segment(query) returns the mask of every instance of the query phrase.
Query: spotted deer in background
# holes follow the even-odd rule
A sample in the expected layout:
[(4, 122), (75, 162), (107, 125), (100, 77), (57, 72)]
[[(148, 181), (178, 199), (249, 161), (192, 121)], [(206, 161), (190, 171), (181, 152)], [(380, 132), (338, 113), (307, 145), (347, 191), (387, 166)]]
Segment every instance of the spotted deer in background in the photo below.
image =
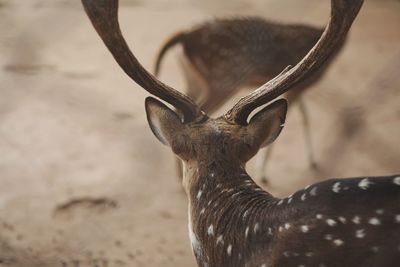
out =
[(297, 65), (285, 68), (280, 74), (253, 92), (239, 100), (227, 113), (216, 119), (208, 117), (191, 99), (159, 81), (142, 67), (130, 50), (122, 35), (118, 23), (118, 0), (81, 0), (94, 27), (123, 70), (145, 90), (174, 106), (181, 113), (177, 113), (155, 98), (148, 97), (145, 104), (149, 125), (157, 138), (183, 160), (185, 169), (183, 184), (189, 200), (189, 236), (198, 265), (202, 267), (234, 267), (238, 266), (261, 267), (304, 267), (308, 266), (331, 267), (396, 267), (400, 261), (400, 176), (372, 177), (334, 179), (311, 185), (285, 198), (276, 198), (256, 185), (245, 170), (245, 164), (263, 146), (273, 142), (282, 130), (287, 110), (287, 102), (283, 99), (276, 100), (248, 118), (253, 110), (273, 100), (300, 82), (309, 74), (321, 67), (343, 41), (364, 0), (331, 0), (331, 18), (319, 41)]
[[(223, 104), (242, 88), (252, 88), (260, 86), (268, 80), (279, 74), (286, 66), (296, 64), (302, 59), (318, 40), (324, 29), (298, 24), (284, 24), (267, 21), (261, 18), (249, 17), (247, 18), (219, 19), (208, 22), (189, 30), (176, 33), (162, 45), (156, 58), (154, 74), (158, 77), (163, 58), (168, 50), (178, 44), (182, 45), (183, 55), (180, 60), (183, 73), (185, 77), (188, 96), (195, 100), (201, 110), (209, 114), (220, 108)], [(343, 41), (330, 58), (314, 72), (284, 95), (292, 106), (297, 101), (302, 117), (308, 158), (312, 169), (317, 166), (313, 152), (308, 112), (301, 96), (305, 90), (321, 78), (330, 64), (343, 46)], [(272, 149), (271, 144), (257, 163), (257, 176), (261, 177), (262, 182), (267, 183), (265, 168)], [(180, 161), (178, 161), (178, 174), (182, 177)]]

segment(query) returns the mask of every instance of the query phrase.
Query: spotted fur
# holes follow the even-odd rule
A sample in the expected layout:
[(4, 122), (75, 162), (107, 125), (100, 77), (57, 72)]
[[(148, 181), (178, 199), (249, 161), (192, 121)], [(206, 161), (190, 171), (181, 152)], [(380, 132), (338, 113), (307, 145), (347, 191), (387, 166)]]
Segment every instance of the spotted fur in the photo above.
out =
[[(198, 239), (202, 245), (204, 255), (201, 259), (197, 258), (199, 266), (266, 266), (282, 267), (315, 266), (337, 267), (342, 266), (398, 266), (400, 259), (400, 186), (395, 183), (397, 176), (381, 177), (368, 177), (368, 189), (358, 186), (367, 178), (334, 179), (315, 184), (311, 188), (298, 191), (292, 195), (290, 204), (284, 199), (278, 199), (258, 187), (242, 169), (235, 176), (225, 177), (223, 171), (213, 170), (217, 175), (213, 178), (199, 171), (198, 176), (191, 178), (196, 181), (190, 189), (191, 223)], [(203, 187), (208, 188), (200, 201), (195, 197)], [(336, 192), (331, 189), (339, 183), (348, 189)], [(319, 191), (317, 195), (310, 194), (315, 187)], [(211, 207), (207, 206), (208, 200), (217, 204)], [(213, 230), (213, 235), (208, 234), (211, 226)], [(222, 184), (225, 186), (217, 188), (215, 184)], [(306, 194), (306, 200), (301, 199)], [(201, 215), (201, 209), (206, 209)]]

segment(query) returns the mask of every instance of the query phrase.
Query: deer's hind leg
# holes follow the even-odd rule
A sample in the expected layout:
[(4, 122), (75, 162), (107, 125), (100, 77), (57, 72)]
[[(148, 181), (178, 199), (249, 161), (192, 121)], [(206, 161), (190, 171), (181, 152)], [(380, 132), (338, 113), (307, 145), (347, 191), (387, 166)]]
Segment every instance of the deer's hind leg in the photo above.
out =
[(289, 104), (293, 104), (297, 102), (302, 120), (302, 126), (305, 140), (306, 150), (309, 166), (313, 169), (317, 169), (317, 164), (315, 159), (312, 138), (312, 132), (310, 122), (310, 118), (307, 106), (304, 99), (303, 94), (305, 90), (309, 87), (316, 81), (311, 80), (303, 83), (299, 86), (292, 92), (289, 92), (286, 96), (288, 100)]
[(315, 160), (313, 145), (312, 141), (310, 123), (308, 110), (302, 97), (299, 97), (298, 104), (299, 104), (299, 108), (303, 121), (303, 126), (305, 141), (307, 153), (308, 160), (311, 168), (316, 169), (317, 169), (317, 164)]

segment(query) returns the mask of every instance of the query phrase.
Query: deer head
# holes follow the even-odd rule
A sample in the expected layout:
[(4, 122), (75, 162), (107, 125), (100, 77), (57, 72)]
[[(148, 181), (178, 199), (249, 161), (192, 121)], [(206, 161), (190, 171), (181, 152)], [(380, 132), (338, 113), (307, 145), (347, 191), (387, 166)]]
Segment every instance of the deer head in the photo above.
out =
[[(277, 199), (254, 184), (245, 171), (245, 164), (262, 147), (274, 141), (282, 129), (287, 109), (286, 99), (276, 100), (249, 117), (255, 109), (275, 99), (318, 69), (341, 44), (361, 7), (364, 0), (332, 0), (330, 21), (318, 42), (302, 60), (292, 68), (288, 67), (279, 75), (240, 100), (224, 115), (215, 119), (208, 117), (188, 98), (159, 81), (145, 70), (130, 51), (120, 32), (117, 19), (118, 0), (82, 0), (86, 11), (98, 33), (124, 71), (147, 91), (175, 107), (180, 113), (173, 110), (155, 98), (146, 98), (146, 111), (149, 124), (155, 136), (185, 162), (185, 177), (183, 182), (189, 198), (189, 234), (197, 261), (200, 266), (341, 266), (396, 266), (400, 256), (398, 249), (400, 234), (400, 210), (392, 205), (387, 210), (383, 208), (386, 204), (400, 201), (400, 177), (388, 177), (377, 182), (369, 178), (328, 181), (308, 187), (284, 199)], [(385, 245), (385, 254), (376, 255), (381, 245)], [(389, 228), (375, 228), (383, 223)], [(363, 218), (353, 212), (364, 214)], [(350, 247), (345, 247), (346, 242), (350, 243)], [(333, 198), (342, 192), (341, 197)], [(338, 237), (344, 233), (346, 237)]]
[(179, 117), (175, 112), (159, 101), (153, 98), (147, 98), (146, 103), (146, 110), (149, 124), (153, 132), (160, 142), (171, 147), (174, 153), (183, 160), (186, 174), (183, 181), (185, 189), (189, 194), (190, 191), (191, 179), (194, 175), (193, 171), (198, 170), (204, 173), (213, 173), (213, 175), (217, 175), (231, 176), (239, 170), (245, 168), (245, 163), (254, 156), (261, 147), (269, 144), (274, 141), (281, 131), (285, 119), (287, 108), (287, 104), (285, 100), (281, 99), (274, 102), (255, 114), (246, 125), (242, 125), (227, 122), (224, 117), (213, 119), (206, 117), (201, 121), (187, 124), (183, 123)]

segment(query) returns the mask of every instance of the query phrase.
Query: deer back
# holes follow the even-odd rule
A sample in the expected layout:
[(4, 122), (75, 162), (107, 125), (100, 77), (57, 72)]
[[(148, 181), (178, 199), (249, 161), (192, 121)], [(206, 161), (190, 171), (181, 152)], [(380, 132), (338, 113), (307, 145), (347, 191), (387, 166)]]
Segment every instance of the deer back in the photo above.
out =
[(190, 234), (194, 250), (199, 266), (324, 266), (328, 267), (351, 266), (381, 266), (392, 267), (397, 266), (400, 256), (400, 176), (341, 179), (334, 179), (315, 184), (282, 199), (275, 198), (260, 189), (244, 172), (240, 178), (216, 184), (208, 177), (196, 186), (191, 197)]
[(212, 81), (223, 80), (227, 77), (246, 78), (242, 83), (253, 83), (258, 85), (267, 79), (275, 76), (281, 72), (286, 66), (295, 64), (301, 60), (317, 41), (323, 30), (321, 29), (303, 25), (287, 25), (268, 21), (260, 18), (252, 17), (253, 18), (220, 19), (204, 24), (191, 31), (186, 33), (184, 38), (182, 38), (182, 43), (185, 55), (206, 80)]

